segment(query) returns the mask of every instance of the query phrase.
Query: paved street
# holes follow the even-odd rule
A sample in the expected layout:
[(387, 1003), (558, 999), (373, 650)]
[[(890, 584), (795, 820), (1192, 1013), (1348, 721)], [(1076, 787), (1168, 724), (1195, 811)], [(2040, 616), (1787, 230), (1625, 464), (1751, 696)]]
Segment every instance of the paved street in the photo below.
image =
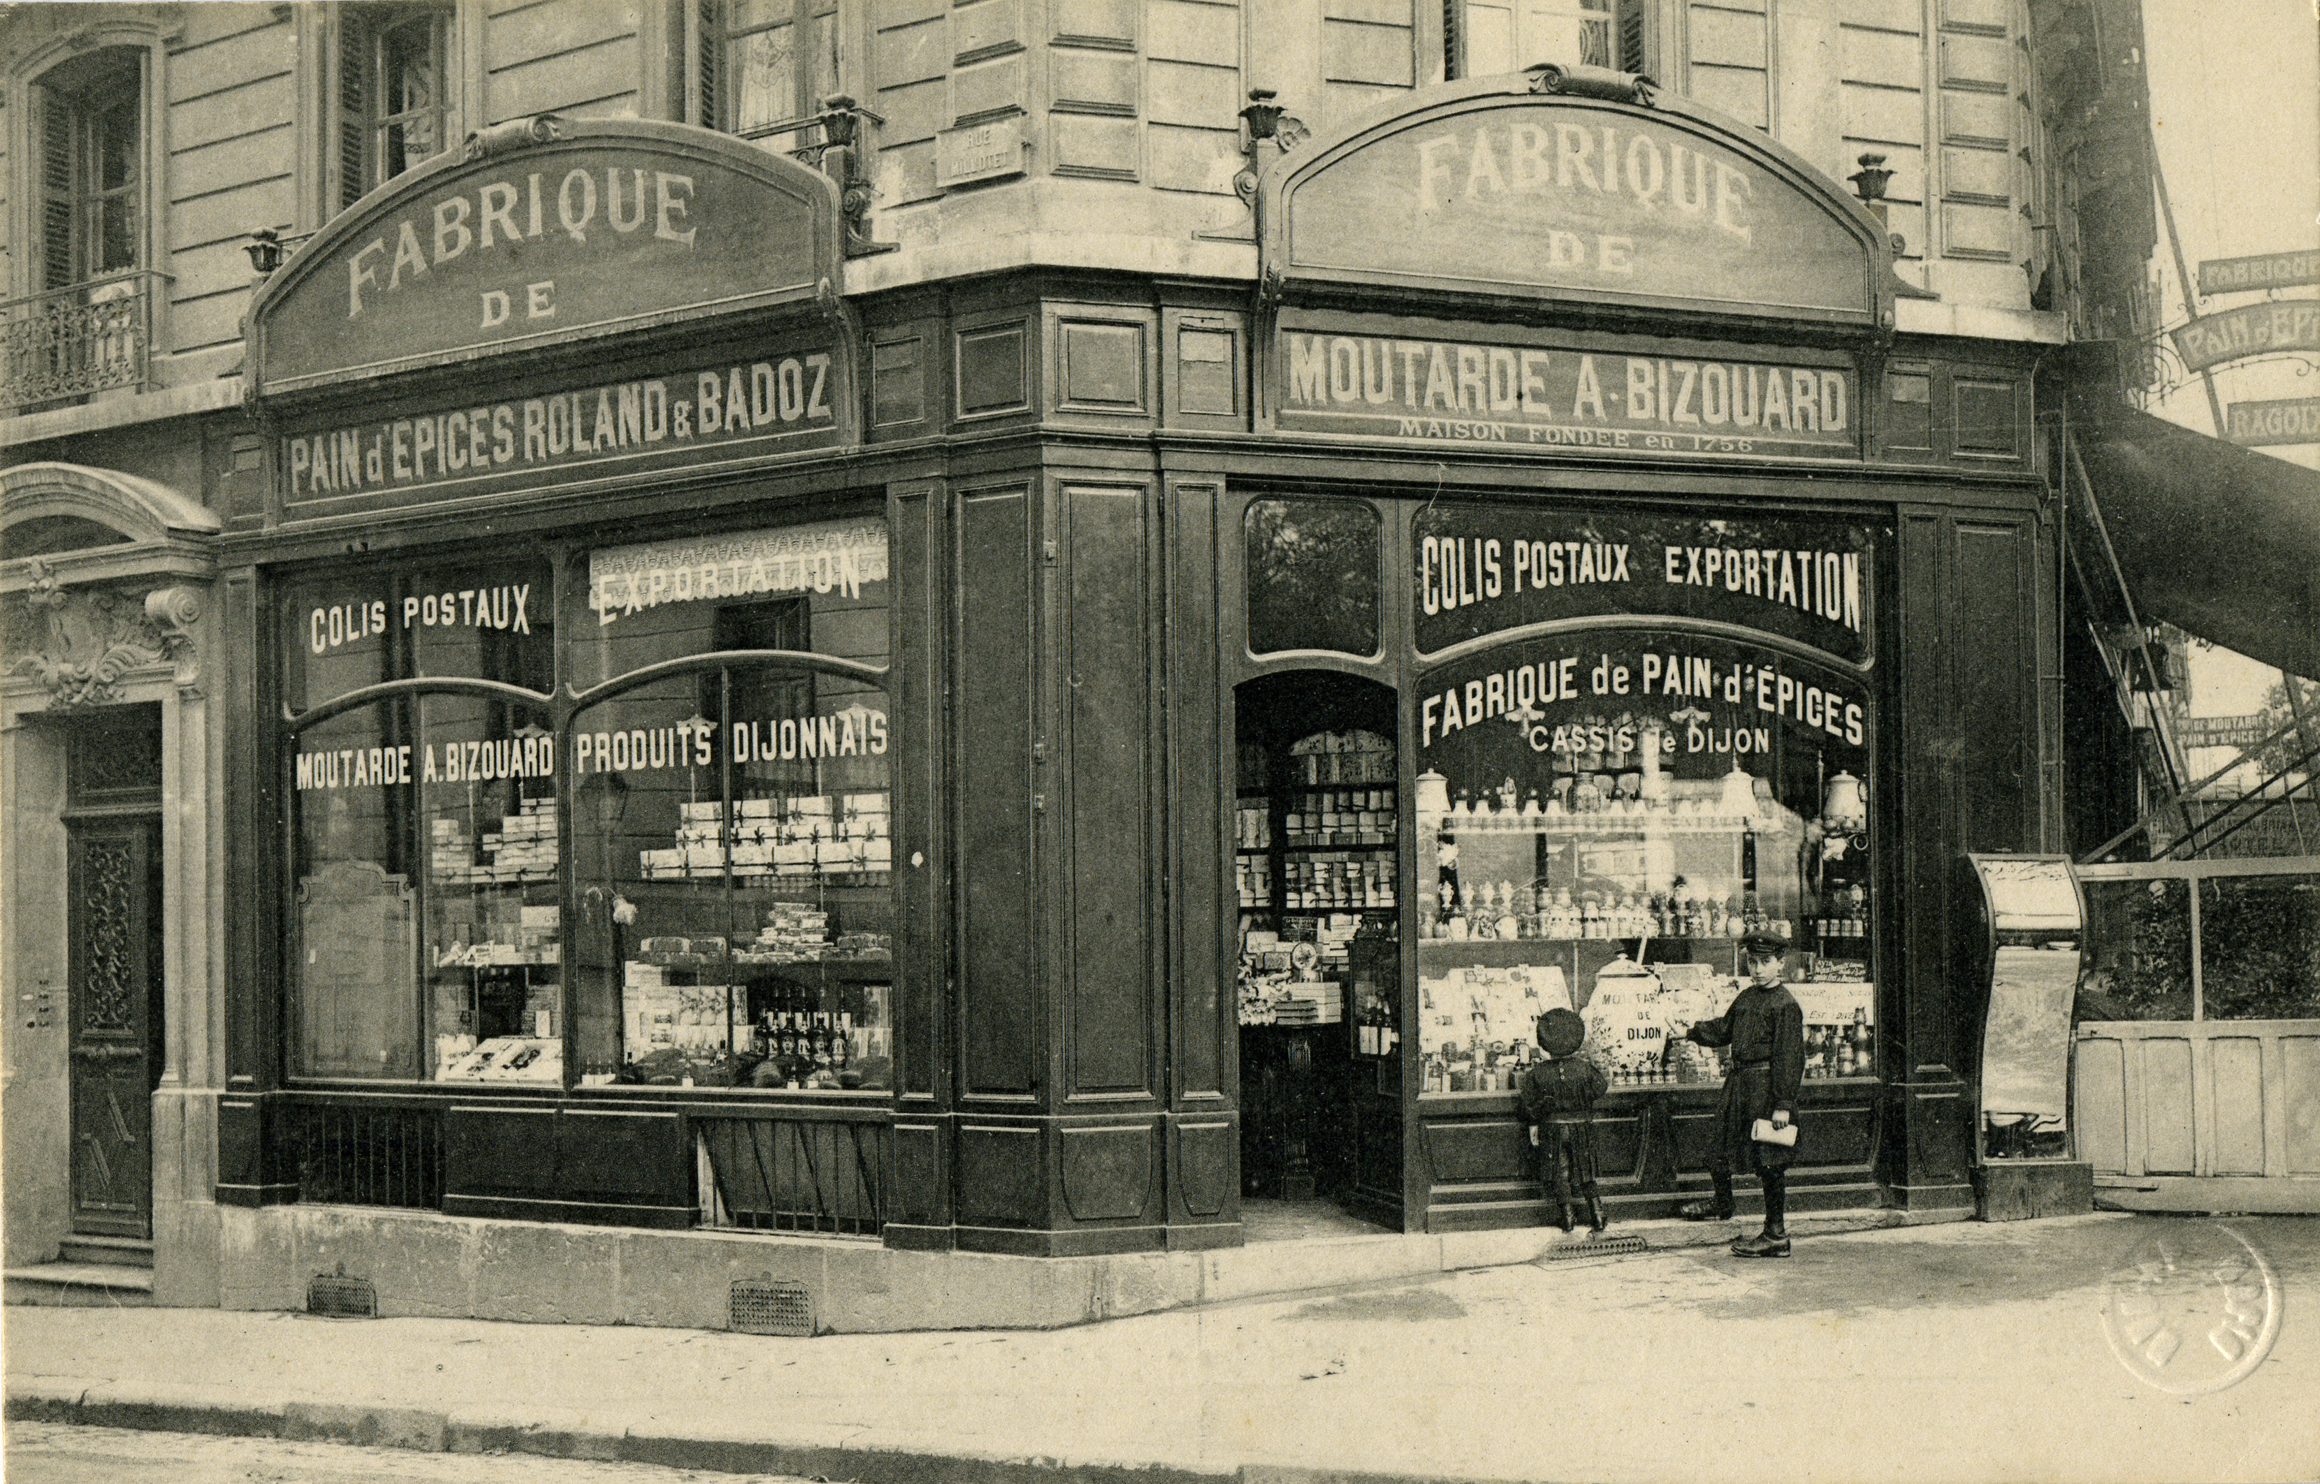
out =
[[(456, 1448), (488, 1446), (865, 1479), (948, 1479), (1159, 1470), (1159, 1476), (1294, 1480), (1394, 1474), (1436, 1478), (1651, 1480), (1710, 1474), (1727, 1481), (2272, 1479), (2320, 1477), (2320, 1221), (2099, 1216), (2062, 1221), (1889, 1230), (1804, 1241), (1791, 1262), (1741, 1263), (1713, 1250), (1472, 1270), (1435, 1280), (1144, 1316), (1066, 1330), (774, 1339), (685, 1331), (394, 1320), (352, 1322), (184, 1311), (9, 1311), (10, 1413), (38, 1413), (35, 1397), (147, 1398), (157, 1419), (242, 1406), (241, 1428)], [(2233, 1358), (2263, 1361), (2227, 1386)], [(2266, 1256), (2270, 1288), (2240, 1237)]]
[(259, 1438), (231, 1438), (42, 1423), (11, 1424), (6, 1447), (6, 1473), (12, 1484), (806, 1484), (793, 1475), (750, 1475), (507, 1454), (448, 1454)]

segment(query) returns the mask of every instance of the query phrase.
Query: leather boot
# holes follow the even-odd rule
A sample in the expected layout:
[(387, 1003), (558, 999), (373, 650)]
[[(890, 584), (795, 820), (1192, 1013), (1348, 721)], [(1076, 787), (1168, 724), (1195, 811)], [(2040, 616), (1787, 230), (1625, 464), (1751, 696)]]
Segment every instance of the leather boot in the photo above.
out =
[(1559, 1225), (1561, 1230), (1567, 1233), (1574, 1229), (1575, 1221), (1573, 1205), (1567, 1200), (1560, 1202), (1560, 1210)]
[(1597, 1233), (1603, 1232), (1607, 1226), (1607, 1216), (1600, 1196), (1590, 1191), (1586, 1197), (1586, 1201), (1592, 1230)]
[(1777, 1234), (1765, 1230), (1755, 1236), (1736, 1240), (1730, 1247), (1734, 1255), (1743, 1258), (1787, 1258), (1791, 1256), (1791, 1242), (1784, 1232)]

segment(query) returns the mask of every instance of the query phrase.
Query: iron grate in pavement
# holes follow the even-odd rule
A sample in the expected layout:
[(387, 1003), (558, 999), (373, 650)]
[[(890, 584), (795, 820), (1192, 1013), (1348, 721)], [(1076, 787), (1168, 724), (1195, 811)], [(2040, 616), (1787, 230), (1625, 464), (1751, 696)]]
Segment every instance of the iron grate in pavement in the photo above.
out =
[(807, 1285), (796, 1280), (738, 1279), (731, 1284), (729, 1299), (729, 1328), (736, 1333), (776, 1336), (811, 1337), (815, 1332), (812, 1299)]
[(1614, 1237), (1592, 1237), (1582, 1241), (1555, 1244), (1542, 1254), (1541, 1260), (1548, 1261), (1604, 1256), (1639, 1254), (1649, 1252), (1648, 1242), (1643, 1236), (1630, 1235)]
[(377, 1318), (377, 1292), (372, 1280), (346, 1276), (342, 1266), (336, 1274), (318, 1274), (310, 1281), (307, 1298), (307, 1311), (310, 1315), (339, 1318)]

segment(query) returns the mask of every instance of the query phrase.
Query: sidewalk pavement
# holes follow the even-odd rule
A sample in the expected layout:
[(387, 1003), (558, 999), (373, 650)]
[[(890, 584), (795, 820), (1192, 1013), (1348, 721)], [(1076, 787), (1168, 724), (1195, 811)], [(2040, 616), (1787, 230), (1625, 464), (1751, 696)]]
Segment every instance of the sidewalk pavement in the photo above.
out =
[(1173, 1311), (1060, 1330), (768, 1338), (699, 1331), (418, 1319), (346, 1320), (205, 1310), (12, 1308), (5, 1313), (8, 1417), (485, 1453), (496, 1450), (847, 1480), (974, 1484), (1064, 1479), (1311, 1484), (1398, 1479), (1821, 1480), (2316, 1478), (2320, 1468), (2320, 1342), (2309, 1319), (2320, 1294), (2320, 1220), (2273, 1218), (2229, 1222), (2270, 1252), (2284, 1321), (2265, 1363), (2227, 1390), (2179, 1396), (2136, 1377), (2113, 1352), (2103, 1324), (2113, 1282), (2176, 1218), (2099, 1216), (2039, 1222), (1891, 1229), (1805, 1239), (1790, 1262), (1738, 1262), (1717, 1249), (1549, 1261)]

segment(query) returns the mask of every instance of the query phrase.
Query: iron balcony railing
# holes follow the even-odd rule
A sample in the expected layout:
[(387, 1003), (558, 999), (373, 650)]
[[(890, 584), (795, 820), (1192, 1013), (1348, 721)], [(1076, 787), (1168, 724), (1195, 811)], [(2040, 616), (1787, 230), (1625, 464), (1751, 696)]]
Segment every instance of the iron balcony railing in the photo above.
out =
[(154, 300), (168, 275), (138, 269), (0, 303), (0, 413), (17, 414), (67, 402), (107, 389), (146, 387), (149, 378)]

